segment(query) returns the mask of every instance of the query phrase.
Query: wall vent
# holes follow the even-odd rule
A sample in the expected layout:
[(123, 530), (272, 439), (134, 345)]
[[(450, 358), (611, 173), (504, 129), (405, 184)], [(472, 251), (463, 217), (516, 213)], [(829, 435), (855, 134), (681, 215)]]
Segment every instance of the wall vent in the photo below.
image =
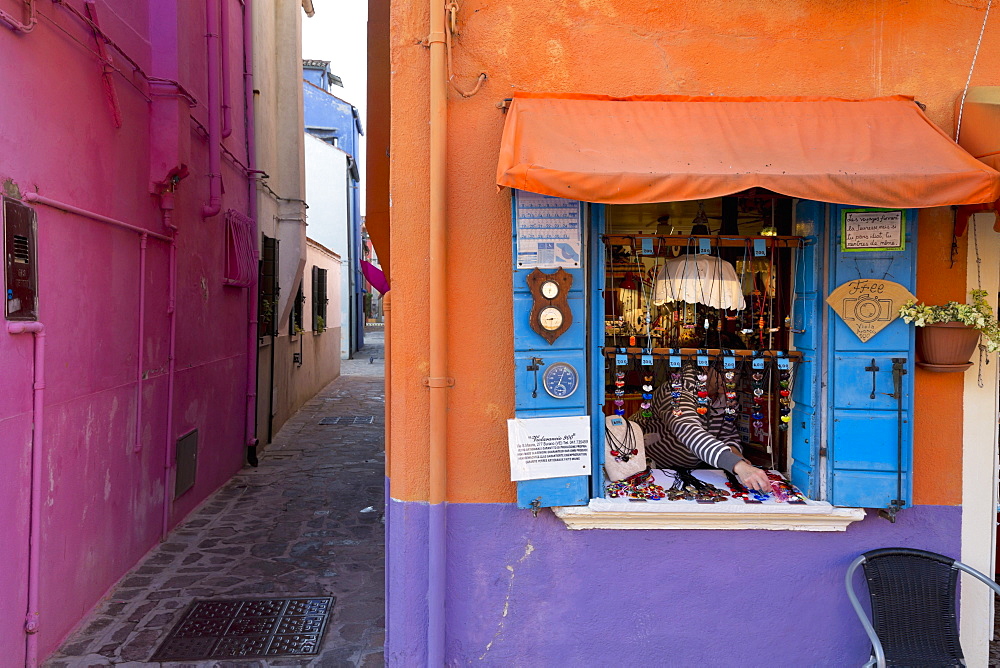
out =
[(198, 440), (198, 431), (195, 430), (177, 440), (175, 452), (175, 471), (176, 469), (174, 499), (178, 498), (194, 486), (196, 477)]

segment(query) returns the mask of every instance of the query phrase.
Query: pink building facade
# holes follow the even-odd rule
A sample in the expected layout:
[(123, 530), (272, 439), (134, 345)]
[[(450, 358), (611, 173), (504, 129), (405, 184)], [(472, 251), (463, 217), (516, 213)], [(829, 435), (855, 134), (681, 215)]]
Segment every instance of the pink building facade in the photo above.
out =
[(5, 665), (33, 665), (48, 655), (119, 578), (168, 531), (243, 465), (247, 446), (254, 444), (254, 375), (257, 263), (253, 132), (247, 133), (247, 101), (253, 99), (249, 70), (250, 2), (236, 1), (31, 0), (5, 3), (0, 14), (0, 175), (6, 218), (35, 217), (34, 234), (5, 234), (4, 266), (29, 265), (37, 277), (37, 321), (19, 322), (8, 291), (7, 318), (0, 329), (0, 475), (0, 643)]

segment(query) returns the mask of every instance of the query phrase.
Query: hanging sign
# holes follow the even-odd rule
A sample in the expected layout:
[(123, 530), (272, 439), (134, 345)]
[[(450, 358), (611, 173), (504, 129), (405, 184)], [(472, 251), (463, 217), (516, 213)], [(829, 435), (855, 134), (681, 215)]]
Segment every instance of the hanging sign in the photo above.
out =
[(888, 280), (870, 279), (857, 279), (841, 285), (830, 294), (826, 301), (862, 342), (866, 342), (897, 318), (900, 307), (907, 301), (916, 298), (902, 285)]
[(581, 232), (582, 206), (579, 201), (554, 197), (518, 190), (515, 196), (515, 212), (517, 241), (517, 268), (577, 268), (581, 266), (582, 237)]
[(591, 423), (589, 416), (519, 419), (508, 419), (508, 439), (512, 481), (587, 475), (591, 474)]
[(861, 209), (843, 209), (841, 215), (841, 251), (846, 252), (869, 251), (901, 251), (905, 249), (905, 219), (903, 210)]

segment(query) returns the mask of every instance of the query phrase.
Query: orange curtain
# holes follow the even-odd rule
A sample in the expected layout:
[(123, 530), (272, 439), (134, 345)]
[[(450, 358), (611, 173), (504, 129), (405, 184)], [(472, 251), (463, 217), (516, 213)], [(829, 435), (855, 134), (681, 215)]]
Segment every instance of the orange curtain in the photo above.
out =
[(623, 98), (576, 94), (519, 94), (512, 100), (505, 123), (497, 175), (498, 185), (581, 201), (620, 204), (707, 199), (758, 187), (793, 197), (858, 206), (915, 208), (993, 202), (1000, 198), (1000, 173), (973, 158), (928, 119), (911, 97), (900, 96), (863, 100), (784, 97), (725, 98), (674, 96), (635, 96)]

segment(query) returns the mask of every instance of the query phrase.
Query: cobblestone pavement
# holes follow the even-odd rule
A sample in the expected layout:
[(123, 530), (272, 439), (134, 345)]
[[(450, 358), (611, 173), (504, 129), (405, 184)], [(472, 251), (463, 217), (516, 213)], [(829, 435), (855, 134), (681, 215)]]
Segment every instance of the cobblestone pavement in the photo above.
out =
[[(311, 400), (281, 429), (270, 446), (261, 452), (259, 468), (245, 468), (194, 512), (122, 580), (103, 602), (45, 665), (50, 668), (79, 668), (108, 665), (237, 668), (260, 666), (370, 667), (383, 665), (384, 623), (384, 400), (382, 331), (368, 331), (365, 348), (342, 366), (342, 375)], [(337, 597), (320, 655), (301, 659), (233, 660), (159, 664), (148, 660), (194, 598), (268, 598), (297, 595)], [(321, 417), (375, 416), (372, 425), (319, 425)]]

